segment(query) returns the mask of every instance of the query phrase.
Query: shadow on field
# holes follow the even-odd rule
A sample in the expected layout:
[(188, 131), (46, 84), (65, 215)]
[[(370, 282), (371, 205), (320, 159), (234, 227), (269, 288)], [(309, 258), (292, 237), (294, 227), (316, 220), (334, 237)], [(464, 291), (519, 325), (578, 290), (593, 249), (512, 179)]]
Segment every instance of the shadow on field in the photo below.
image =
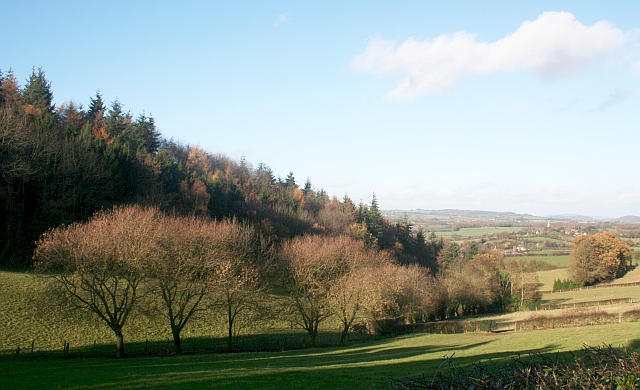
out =
[[(7, 370), (6, 384), (24, 384), (25, 378), (30, 378), (30, 385), (52, 387), (62, 384), (90, 388), (126, 389), (133, 388), (192, 388), (209, 387), (232, 388), (283, 388), (290, 389), (329, 388), (357, 388), (367, 389), (384, 387), (387, 380), (423, 376), (430, 378), (443, 361), (443, 357), (458, 353), (464, 357), (453, 357), (455, 367), (467, 367), (480, 359), (498, 361), (512, 357), (515, 353), (501, 352), (481, 354), (493, 340), (489, 340), (470, 344), (457, 344), (429, 345), (429, 337), (413, 340), (415, 335), (355, 344), (339, 348), (320, 348), (271, 353), (207, 354), (190, 355), (179, 357), (159, 356), (140, 359), (72, 359), (66, 362), (59, 359), (37, 359), (37, 364), (30, 363), (28, 359), (14, 359), (9, 362), (0, 362), (0, 369), (4, 363), (8, 363), (12, 370)], [(550, 345), (536, 350), (541, 353), (553, 352), (558, 346)], [(131, 344), (128, 349), (140, 348), (140, 344)]]
[(542, 303), (546, 305), (555, 305), (564, 303), (570, 300), (570, 298), (560, 298), (556, 299), (544, 299)]
[(629, 340), (627, 347), (628, 348), (633, 351), (640, 351), (640, 339), (634, 339), (630, 341)]
[[(328, 347), (337, 347), (340, 339), (340, 332), (321, 332), (316, 339), (317, 349), (309, 349), (309, 336), (305, 333), (293, 330), (289, 332), (280, 332), (260, 334), (242, 335), (235, 338), (229, 352), (228, 339), (224, 337), (183, 337), (181, 343), (183, 355), (240, 352), (279, 352), (292, 350), (321, 350)], [(106, 343), (95, 343), (91, 345), (75, 345), (71, 344), (65, 349), (64, 343), (60, 342), (60, 348), (56, 350), (39, 350), (37, 343), (33, 346), (25, 345), (18, 349), (0, 351), (0, 357), (23, 358), (79, 358), (102, 357), (115, 357), (115, 341)], [(159, 356), (175, 355), (175, 347), (172, 339), (127, 342), (125, 337), (125, 345), (126, 357)], [(369, 335), (360, 336), (354, 333), (348, 341), (348, 345), (359, 345), (364, 342), (370, 342), (381, 339)]]
[[(285, 364), (280, 362), (279, 369), (269, 373), (254, 373), (249, 377), (241, 375), (232, 378), (218, 379), (214, 385), (223, 387), (230, 386), (241, 388), (261, 387), (276, 383), (278, 388), (298, 388), (297, 383), (323, 384), (324, 388), (341, 388), (340, 384), (362, 382), (358, 385), (348, 386), (355, 388), (386, 388), (390, 380), (410, 377), (415, 378), (422, 377), (431, 378), (444, 360), (444, 356), (454, 356), (452, 361), (457, 369), (467, 367), (480, 361), (490, 361), (499, 363), (515, 356), (514, 352), (501, 352), (455, 358), (455, 352), (477, 347), (488, 342), (459, 346), (431, 346), (395, 348), (375, 350), (379, 345), (369, 348), (375, 351), (362, 350), (340, 353), (322, 353), (306, 355), (307, 360), (297, 354), (288, 366), (286, 377), (278, 372)], [(534, 351), (551, 357), (568, 355), (568, 352), (558, 354), (553, 353), (558, 346), (549, 345)], [(442, 366), (441, 373), (452, 370), (451, 366)], [(431, 355), (443, 351), (442, 357), (435, 357)], [(520, 353), (523, 358), (529, 353)], [(332, 386), (333, 381), (338, 385)]]

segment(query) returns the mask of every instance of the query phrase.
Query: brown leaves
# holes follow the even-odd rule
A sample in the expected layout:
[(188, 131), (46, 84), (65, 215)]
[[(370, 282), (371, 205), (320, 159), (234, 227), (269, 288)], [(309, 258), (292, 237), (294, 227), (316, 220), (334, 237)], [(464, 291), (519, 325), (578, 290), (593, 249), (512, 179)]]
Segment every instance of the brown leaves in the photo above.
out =
[(630, 248), (615, 234), (607, 231), (593, 235), (581, 236), (573, 241), (575, 248), (570, 261), (569, 268), (573, 278), (578, 282), (590, 284), (595, 282), (622, 276), (631, 264), (631, 259)]

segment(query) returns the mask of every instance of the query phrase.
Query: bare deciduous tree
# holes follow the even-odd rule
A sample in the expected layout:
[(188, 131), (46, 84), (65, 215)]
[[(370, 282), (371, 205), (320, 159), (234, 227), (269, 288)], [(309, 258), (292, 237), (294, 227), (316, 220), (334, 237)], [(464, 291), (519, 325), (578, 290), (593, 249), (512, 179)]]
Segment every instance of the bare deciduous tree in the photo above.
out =
[(77, 307), (92, 312), (105, 322), (114, 333), (116, 341), (116, 356), (120, 357), (124, 355), (124, 342), (122, 330), (132, 311), (141, 297), (140, 291), (141, 284), (145, 277), (145, 267), (155, 250), (157, 222), (161, 215), (156, 209), (133, 206), (117, 208), (111, 211), (98, 213), (89, 222), (56, 229), (44, 234), (37, 244), (35, 255), (37, 272), (52, 275), (67, 298)]
[(280, 252), (280, 256), (285, 266), (285, 274), (283, 286), (288, 294), (288, 305), (292, 312), (291, 318), (293, 323), (307, 331), (310, 337), (310, 346), (315, 347), (319, 324), (335, 313), (335, 308), (329, 298), (331, 294), (331, 288), (353, 268), (357, 262), (365, 262), (368, 258), (367, 252), (360, 252), (364, 247), (362, 243), (345, 236), (334, 237), (320, 236), (306, 236), (292, 239), (283, 246)]
[(209, 305), (202, 304), (209, 299), (221, 302), (228, 314), (230, 348), (235, 318), (246, 308), (257, 284), (257, 270), (250, 265), (255, 254), (255, 233), (252, 228), (235, 220), (227, 220), (215, 221), (206, 219), (182, 217), (165, 217), (159, 228), (160, 235), (154, 260), (150, 265), (150, 274), (153, 278), (151, 283), (156, 286), (163, 303), (163, 310), (169, 322), (177, 355), (182, 352), (180, 334), (190, 319), (198, 312), (207, 309)]
[(358, 317), (362, 315), (362, 307), (363, 303), (367, 298), (367, 286), (365, 285), (367, 277), (367, 273), (376, 268), (384, 265), (393, 263), (391, 256), (388, 252), (381, 252), (375, 249), (368, 247), (364, 242), (351, 240), (352, 239), (342, 238), (349, 246), (349, 255), (347, 259), (347, 267), (343, 276), (340, 277), (331, 283), (328, 299), (335, 315), (339, 317), (342, 327), (341, 334), (340, 345), (345, 345), (348, 334), (351, 327)]
[(263, 296), (263, 284), (260, 279), (260, 271), (265, 271), (261, 268), (269, 266), (262, 261), (265, 253), (255, 230), (251, 226), (228, 220), (224, 234), (219, 234), (218, 239), (225, 247), (227, 255), (220, 258), (216, 265), (216, 273), (213, 290), (217, 305), (224, 310), (227, 323), (227, 350), (232, 351), (234, 341), (240, 330), (239, 317), (250, 310), (257, 311)]

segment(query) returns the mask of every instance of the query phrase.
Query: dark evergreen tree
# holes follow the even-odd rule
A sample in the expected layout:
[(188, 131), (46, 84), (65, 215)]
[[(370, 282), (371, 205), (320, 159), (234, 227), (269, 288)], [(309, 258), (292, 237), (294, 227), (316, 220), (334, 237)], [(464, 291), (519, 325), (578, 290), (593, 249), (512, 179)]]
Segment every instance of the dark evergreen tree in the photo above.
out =
[(99, 90), (97, 90), (95, 99), (90, 97), (89, 109), (87, 113), (89, 118), (89, 120), (93, 121), (97, 118), (103, 118), (104, 114), (106, 108)]
[(412, 224), (409, 223), (406, 213), (403, 218), (399, 220), (396, 224), (396, 234), (398, 242), (402, 245), (404, 254), (413, 257), (415, 254), (414, 250), (416, 245), (415, 244), (416, 239), (411, 235)]
[(55, 105), (53, 103), (53, 95), (50, 82), (46, 79), (44, 71), (40, 68), (37, 70), (34, 68), (22, 92), (23, 103), (30, 105), (42, 111), (40, 114), (53, 113), (55, 109)]
[(472, 241), (473, 242), (470, 242), (464, 255), (464, 257), (467, 262), (472, 260), (479, 252), (478, 244), (476, 242)]
[(143, 112), (136, 120), (133, 126), (133, 131), (137, 140), (137, 147), (143, 149), (146, 153), (155, 154), (158, 150), (160, 143), (160, 139), (161, 137), (155, 126), (155, 122), (152, 116), (147, 117)]
[(379, 242), (382, 240), (385, 232), (383, 217), (378, 207), (377, 197), (374, 192), (371, 204), (366, 214), (365, 221), (369, 232), (373, 237), (377, 238)]
[(287, 188), (294, 189), (292, 188), (297, 188), (297, 183), (296, 185), (295, 178), (293, 172), (290, 171), (288, 175), (285, 180), (284, 185)]
[(368, 212), (368, 208), (366, 204), (364, 204), (362, 200), (361, 200), (358, 206), (358, 208), (356, 214), (356, 222), (359, 223), (365, 223), (366, 221), (367, 216)]
[(110, 137), (114, 139), (118, 137), (125, 132), (131, 124), (132, 120), (131, 114), (128, 112), (124, 112), (123, 108), (121, 103), (116, 99), (112, 104), (107, 114), (105, 122), (106, 129)]
[(311, 182), (309, 178), (306, 179), (306, 180), (302, 191), (305, 196), (306, 197), (312, 190), (312, 186)]

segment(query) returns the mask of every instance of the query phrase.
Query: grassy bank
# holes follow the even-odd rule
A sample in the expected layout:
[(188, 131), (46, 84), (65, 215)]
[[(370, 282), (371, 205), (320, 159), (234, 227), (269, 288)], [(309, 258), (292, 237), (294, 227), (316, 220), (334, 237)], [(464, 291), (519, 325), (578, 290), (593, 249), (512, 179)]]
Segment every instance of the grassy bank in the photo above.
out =
[(3, 386), (15, 388), (122, 389), (141, 388), (228, 388), (335, 389), (339, 388), (368, 389), (385, 387), (385, 379), (412, 376), (431, 375), (444, 357), (455, 353), (456, 365), (464, 365), (482, 359), (499, 359), (532, 351), (549, 352), (579, 350), (584, 344), (596, 346), (604, 343), (635, 348), (640, 344), (640, 327), (629, 323), (578, 328), (555, 329), (504, 334), (472, 333), (449, 335), (416, 335), (352, 345), (344, 348), (328, 348), (271, 353), (210, 354), (176, 357), (159, 357), (122, 359), (98, 358), (75, 359), (14, 357), (6, 356), (0, 359), (0, 370), (3, 374)]

